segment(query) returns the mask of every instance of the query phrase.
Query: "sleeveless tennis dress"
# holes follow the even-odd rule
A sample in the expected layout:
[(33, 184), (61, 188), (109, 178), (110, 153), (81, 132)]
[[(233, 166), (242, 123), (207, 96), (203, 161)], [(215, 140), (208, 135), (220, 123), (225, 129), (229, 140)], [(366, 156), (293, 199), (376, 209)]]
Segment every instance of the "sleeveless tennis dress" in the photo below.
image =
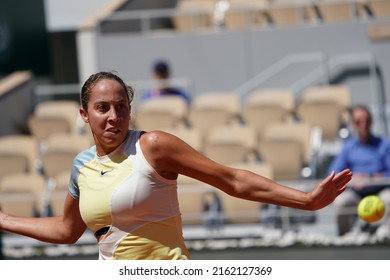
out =
[(147, 162), (142, 152), (139, 141), (141, 131), (130, 130), (127, 139), (123, 144), (110, 154), (102, 157), (97, 157), (95, 146), (79, 154), (74, 160), (69, 187), (70, 194), (74, 199), (78, 199), (82, 218), (90, 230), (95, 234), (103, 229), (106, 234), (99, 242), (99, 259), (189, 259), (189, 253), (185, 245), (182, 233), (182, 226), (177, 193), (177, 180), (168, 180), (159, 175)]

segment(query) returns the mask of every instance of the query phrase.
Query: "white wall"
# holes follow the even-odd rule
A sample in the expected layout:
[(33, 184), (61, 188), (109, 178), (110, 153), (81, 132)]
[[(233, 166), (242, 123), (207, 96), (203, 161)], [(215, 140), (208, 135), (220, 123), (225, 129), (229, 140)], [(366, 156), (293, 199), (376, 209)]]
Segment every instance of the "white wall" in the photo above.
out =
[(46, 24), (48, 32), (71, 31), (77, 30), (80, 25), (89, 17), (101, 9), (105, 5), (113, 1), (111, 0), (44, 0), (45, 9), (46, 17)]

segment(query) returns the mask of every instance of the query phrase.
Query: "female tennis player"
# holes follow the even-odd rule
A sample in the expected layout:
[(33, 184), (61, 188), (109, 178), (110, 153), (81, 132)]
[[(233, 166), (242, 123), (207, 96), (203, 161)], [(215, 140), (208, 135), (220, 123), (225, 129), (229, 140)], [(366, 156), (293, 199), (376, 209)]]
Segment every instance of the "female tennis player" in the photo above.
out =
[(94, 146), (76, 156), (73, 163), (69, 184), (69, 191), (65, 201), (63, 214), (59, 216), (35, 218), (12, 216), (0, 211), (0, 230), (31, 237), (41, 241), (58, 244), (71, 244), (76, 242), (88, 227), (95, 235), (99, 249), (99, 259), (190, 259), (183, 237), (181, 217), (178, 201), (176, 178), (181, 174), (191, 177), (220, 189), (230, 195), (243, 199), (307, 210), (318, 210), (332, 203), (343, 190), (353, 174), (347, 169), (337, 174), (333, 172), (310, 191), (305, 192), (286, 186), (254, 173), (221, 165), (207, 158), (173, 135), (160, 131), (143, 132), (129, 129), (131, 105), (134, 94), (133, 89), (124, 83), (122, 79), (112, 72), (100, 72), (90, 76), (82, 87), (80, 113), (85, 123), (89, 124), (95, 142)]

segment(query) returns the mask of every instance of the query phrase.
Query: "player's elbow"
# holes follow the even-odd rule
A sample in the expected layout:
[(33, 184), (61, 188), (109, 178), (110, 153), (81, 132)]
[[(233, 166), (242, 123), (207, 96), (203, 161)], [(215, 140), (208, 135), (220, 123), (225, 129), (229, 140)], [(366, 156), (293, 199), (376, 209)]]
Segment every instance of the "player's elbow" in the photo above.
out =
[(60, 243), (65, 244), (74, 244), (79, 240), (82, 235), (84, 231), (80, 230), (73, 230), (67, 229), (67, 230), (60, 232), (59, 235)]

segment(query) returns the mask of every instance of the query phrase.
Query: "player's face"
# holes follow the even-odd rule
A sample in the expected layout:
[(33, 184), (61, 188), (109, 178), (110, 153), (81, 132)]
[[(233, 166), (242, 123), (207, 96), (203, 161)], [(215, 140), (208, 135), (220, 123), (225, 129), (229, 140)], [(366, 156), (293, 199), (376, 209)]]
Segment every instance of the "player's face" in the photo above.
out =
[(110, 153), (122, 143), (126, 138), (129, 126), (130, 114), (130, 106), (128, 101), (127, 94), (121, 85), (117, 81), (109, 79), (105, 79), (98, 82), (92, 89), (87, 111), (81, 110), (81, 114), (85, 122), (89, 123), (95, 142), (98, 155), (104, 155)]

